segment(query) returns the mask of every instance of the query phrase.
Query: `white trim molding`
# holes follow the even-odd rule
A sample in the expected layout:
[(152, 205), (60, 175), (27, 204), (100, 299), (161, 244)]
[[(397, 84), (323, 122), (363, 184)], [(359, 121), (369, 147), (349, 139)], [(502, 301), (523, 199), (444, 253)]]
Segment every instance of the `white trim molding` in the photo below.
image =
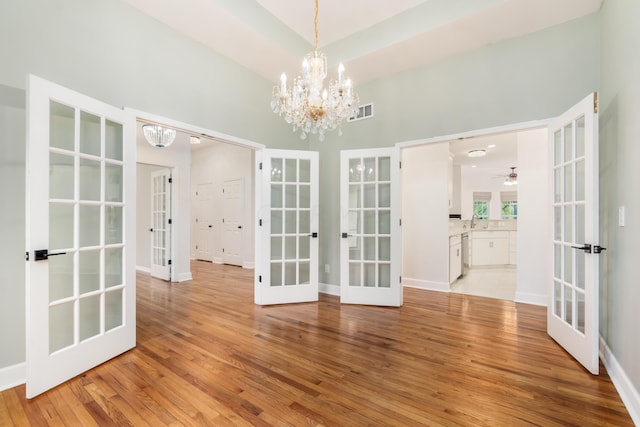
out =
[(0, 392), (26, 383), (26, 362), (25, 362), (10, 366), (0, 369)]
[(141, 265), (136, 265), (136, 271), (140, 271), (141, 272), (150, 274), (150, 269), (149, 267), (139, 266)]
[(635, 425), (640, 426), (640, 394), (631, 381), (620, 364), (618, 362), (611, 350), (602, 336), (600, 336), (600, 356), (610, 378), (627, 409)]
[(331, 295), (340, 297), (340, 285), (327, 284), (323, 283), (319, 283), (319, 292), (322, 293)]
[(415, 279), (403, 277), (402, 282), (403, 287), (408, 287), (426, 290), (436, 291), (443, 292), (450, 292), (450, 286), (448, 282), (438, 282), (419, 279)]
[(515, 296), (514, 301), (518, 303), (523, 303), (541, 306), (548, 307), (548, 297), (544, 294), (538, 294), (522, 292), (516, 292)]

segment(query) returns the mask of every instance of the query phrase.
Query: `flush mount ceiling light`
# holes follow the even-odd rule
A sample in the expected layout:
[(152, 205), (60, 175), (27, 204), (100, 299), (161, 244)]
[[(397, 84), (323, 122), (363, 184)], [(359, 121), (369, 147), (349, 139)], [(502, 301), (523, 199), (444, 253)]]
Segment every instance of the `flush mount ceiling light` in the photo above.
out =
[(468, 151), (468, 157), (481, 157), (486, 155), (486, 150), (484, 149), (476, 149)]
[(315, 34), (315, 49), (306, 55), (302, 64), (302, 76), (294, 77), (292, 87), (287, 87), (287, 78), (285, 73), (281, 74), (280, 85), (274, 86), (271, 107), (274, 113), (279, 114), (288, 123), (292, 125), (294, 132), (300, 129), (300, 138), (305, 140), (309, 133), (318, 133), (320, 142), (324, 140), (325, 132), (338, 128), (341, 136), (341, 125), (342, 121), (357, 115), (359, 101), (351, 80), (344, 78), (344, 67), (341, 62), (338, 69), (338, 79), (329, 81), (328, 87), (323, 89), (323, 82), (327, 75), (327, 59), (325, 54), (318, 49), (318, 0), (316, 0), (314, 24)]
[(158, 125), (146, 124), (142, 126), (142, 128), (145, 138), (149, 144), (159, 148), (167, 147), (171, 145), (174, 141), (176, 136), (176, 130), (168, 128)]
[(191, 146), (192, 145), (196, 145), (201, 143), (201, 141), (199, 137), (195, 136), (191, 136), (189, 137), (190, 141)]

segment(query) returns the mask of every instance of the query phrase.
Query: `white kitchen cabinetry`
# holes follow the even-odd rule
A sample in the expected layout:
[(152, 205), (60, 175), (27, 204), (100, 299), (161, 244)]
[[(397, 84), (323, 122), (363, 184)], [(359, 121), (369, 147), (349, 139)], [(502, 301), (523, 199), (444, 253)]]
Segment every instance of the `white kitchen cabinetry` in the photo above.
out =
[(456, 280), (460, 276), (462, 272), (462, 254), (461, 235), (450, 236), (450, 242), (449, 249), (450, 253), (449, 260), (449, 282), (450, 284)]
[(509, 264), (513, 265), (517, 264), (517, 231), (510, 231), (509, 234), (509, 246), (510, 250), (509, 255)]
[(510, 250), (509, 231), (474, 230), (471, 234), (471, 264), (474, 266), (499, 265), (505, 265), (510, 263)]

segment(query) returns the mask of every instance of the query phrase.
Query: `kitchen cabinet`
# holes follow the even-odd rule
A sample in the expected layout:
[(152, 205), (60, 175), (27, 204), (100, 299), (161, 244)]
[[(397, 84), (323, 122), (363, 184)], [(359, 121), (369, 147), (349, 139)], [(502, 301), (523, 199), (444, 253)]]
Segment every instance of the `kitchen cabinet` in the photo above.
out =
[(509, 264), (516, 265), (517, 263), (517, 231), (510, 231), (509, 234), (509, 246), (510, 250), (509, 257)]
[(449, 282), (450, 284), (456, 280), (460, 276), (462, 272), (462, 250), (461, 235), (455, 235), (450, 237), (449, 248)]
[(509, 231), (476, 230), (472, 232), (471, 241), (471, 265), (475, 266), (498, 265), (505, 265), (510, 263), (510, 246)]

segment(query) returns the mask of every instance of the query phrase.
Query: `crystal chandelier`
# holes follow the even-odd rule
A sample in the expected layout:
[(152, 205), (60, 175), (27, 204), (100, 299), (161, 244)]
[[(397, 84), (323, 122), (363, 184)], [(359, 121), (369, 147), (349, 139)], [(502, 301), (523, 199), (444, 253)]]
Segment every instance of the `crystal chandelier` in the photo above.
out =
[(294, 132), (300, 129), (300, 136), (304, 141), (309, 133), (319, 134), (319, 140), (323, 142), (325, 131), (339, 129), (339, 135), (342, 135), (341, 126), (343, 120), (357, 115), (359, 101), (350, 79), (344, 79), (344, 67), (341, 62), (338, 69), (338, 80), (330, 80), (328, 87), (323, 89), (323, 82), (327, 75), (327, 59), (325, 54), (318, 49), (318, 0), (315, 0), (315, 49), (306, 55), (302, 64), (302, 75), (294, 78), (291, 88), (287, 87), (287, 78), (285, 72), (281, 76), (280, 84), (274, 86), (271, 107), (274, 113), (279, 114), (288, 123), (292, 125)]
[(176, 136), (176, 130), (164, 127), (159, 125), (145, 124), (142, 128), (144, 136), (148, 143), (156, 147), (161, 148), (167, 147), (171, 145), (174, 141)]

